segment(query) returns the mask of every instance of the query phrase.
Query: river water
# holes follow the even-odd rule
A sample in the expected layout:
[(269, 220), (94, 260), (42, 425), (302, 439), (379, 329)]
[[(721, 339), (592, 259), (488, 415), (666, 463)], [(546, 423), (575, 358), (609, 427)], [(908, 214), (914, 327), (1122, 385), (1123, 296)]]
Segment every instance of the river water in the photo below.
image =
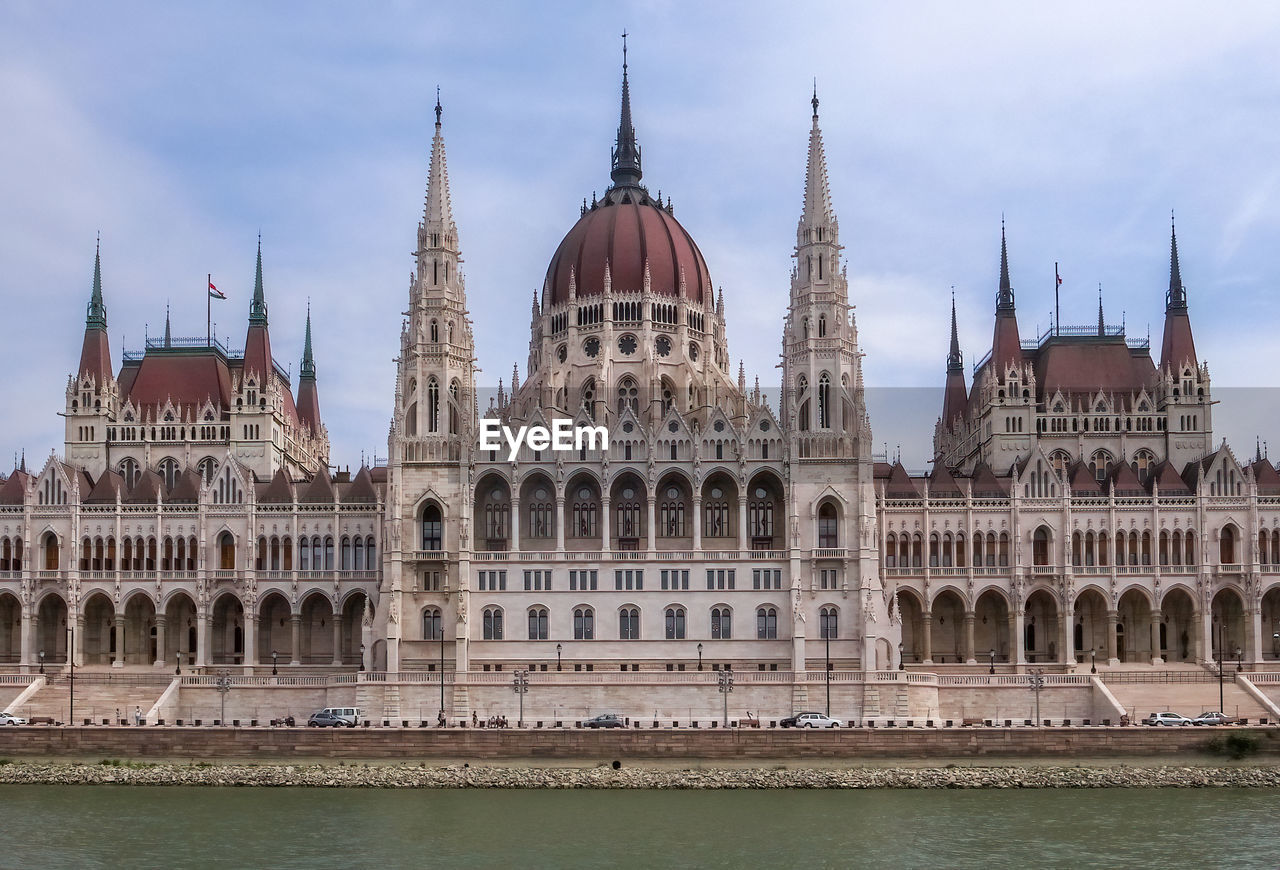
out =
[(1280, 791), (1247, 790), (825, 791), (449, 791), (91, 786), (1, 786), (0, 791), (0, 867), (75, 868), (268, 867), (279, 868), (388, 867), (501, 868), (798, 867), (947, 868), (960, 867), (1189, 867), (1274, 868), (1280, 865)]

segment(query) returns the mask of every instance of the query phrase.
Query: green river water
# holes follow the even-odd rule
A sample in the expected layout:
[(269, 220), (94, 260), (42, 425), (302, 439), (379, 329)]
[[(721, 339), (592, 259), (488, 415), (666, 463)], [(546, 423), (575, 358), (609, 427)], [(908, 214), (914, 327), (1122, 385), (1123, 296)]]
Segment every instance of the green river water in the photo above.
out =
[(1259, 790), (823, 791), (456, 791), (88, 786), (0, 786), (0, 867), (69, 868), (271, 867), (276, 868), (441, 867), (445, 868), (854, 867), (887, 868), (1191, 867), (1280, 868), (1280, 792)]

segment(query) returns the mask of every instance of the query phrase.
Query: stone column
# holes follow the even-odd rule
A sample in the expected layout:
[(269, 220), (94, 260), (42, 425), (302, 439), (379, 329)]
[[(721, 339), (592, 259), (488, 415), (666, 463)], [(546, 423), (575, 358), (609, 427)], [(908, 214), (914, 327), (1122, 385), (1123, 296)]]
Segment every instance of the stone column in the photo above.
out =
[(20, 630), (20, 665), (28, 669), (32, 663), (32, 650), (34, 642), (33, 619), (29, 607), (22, 607)]
[(290, 617), (291, 631), (291, 665), (301, 665), (300, 654), (301, 613), (292, 613)]
[(73, 649), (69, 651), (69, 655), (77, 667), (82, 667), (84, 664), (84, 654), (85, 620), (83, 614), (82, 613), (75, 615), (75, 629), (73, 645)]
[(1119, 615), (1117, 611), (1113, 610), (1109, 610), (1107, 614), (1107, 661), (1109, 665), (1114, 666), (1119, 664), (1117, 644), (1117, 627), (1119, 619)]
[(647, 523), (646, 530), (647, 548), (650, 552), (656, 549), (656, 495), (650, 494), (647, 499), (646, 509), (647, 513), (646, 519)]
[(748, 518), (747, 514), (748, 504), (748, 497), (746, 493), (742, 493), (739, 497), (738, 502), (738, 513), (739, 525), (738, 535), (739, 541), (738, 546), (740, 551), (747, 551), (751, 549), (748, 534)]
[(692, 532), (693, 543), (692, 544), (694, 550), (700, 550), (702, 543), (702, 519), (701, 514), (702, 500), (700, 494), (696, 494), (692, 500), (693, 525)]
[(558, 552), (563, 552), (565, 548), (565, 506), (566, 498), (562, 493), (556, 496), (556, 514), (555, 518), (556, 530), (556, 548)]
[(210, 660), (209, 649), (212, 617), (207, 608), (204, 613), (197, 612), (197, 635), (196, 666), (200, 668), (208, 667)]
[(1073, 615), (1069, 607), (1060, 617), (1060, 636), (1059, 661), (1064, 664), (1074, 666), (1075, 660), (1073, 641), (1073, 632), (1074, 628)]
[(1249, 620), (1247, 624), (1246, 641), (1244, 648), (1244, 661), (1256, 663), (1263, 661), (1263, 625), (1260, 607), (1250, 607)]
[(256, 611), (252, 612), (246, 610), (244, 616), (244, 656), (243, 661), (246, 666), (255, 666), (259, 663), (258, 658), (258, 632), (259, 622)]
[(922, 615), (922, 650), (923, 664), (928, 665), (933, 665), (932, 654), (932, 638), (933, 618), (931, 612), (924, 612)]
[(114, 620), (115, 648), (115, 654), (112, 663), (113, 668), (123, 667), (125, 662), (125, 617), (123, 613), (116, 613)]
[(602, 550), (607, 551), (611, 549), (611, 500), (607, 495), (603, 495), (601, 502), (601, 528)]
[(1015, 606), (1008, 614), (1008, 623), (1011, 642), (1009, 656), (1010, 665), (1019, 666), (1025, 664), (1025, 638), (1024, 615), (1020, 607)]
[(166, 649), (166, 637), (167, 617), (163, 614), (156, 614), (156, 654), (154, 662), (154, 666), (161, 667), (165, 665)]
[(974, 636), (975, 626), (975, 613), (967, 610), (964, 615), (963, 656), (966, 664), (976, 664), (975, 651), (975, 640)]
[(520, 526), (521, 522), (520, 511), (520, 502), (519, 498), (513, 495), (511, 502), (511, 520), (509, 544), (509, 549), (513, 551), (520, 551)]
[(1160, 638), (1161, 616), (1159, 610), (1152, 610), (1150, 616), (1151, 658), (1152, 665), (1159, 665), (1164, 663), (1164, 659), (1161, 654)]
[(332, 622), (333, 624), (333, 640), (332, 665), (336, 667), (342, 665), (341, 650), (341, 643), (343, 631), (344, 617), (339, 613), (334, 615)]

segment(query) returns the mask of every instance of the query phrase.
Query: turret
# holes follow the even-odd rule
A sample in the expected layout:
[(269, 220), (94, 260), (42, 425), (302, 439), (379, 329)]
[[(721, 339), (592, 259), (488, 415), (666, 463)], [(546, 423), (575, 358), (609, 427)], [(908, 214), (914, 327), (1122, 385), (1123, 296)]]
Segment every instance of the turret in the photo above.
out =
[(316, 378), (316, 369), (313, 357), (310, 305), (308, 305), (306, 321), (304, 349), (300, 368), (297, 401), (297, 409), (300, 423), (305, 427), (309, 427), (312, 433), (320, 433), (321, 421)]
[(1006, 372), (1010, 365), (1020, 367), (1022, 360), (1021, 345), (1017, 323), (1013, 288), (1010, 281), (1006, 238), (1004, 225), (1002, 220), (1001, 235), (1001, 252), (1000, 281), (997, 295), (991, 361), (997, 381), (1003, 382)]
[(1171, 230), (1170, 282), (1166, 297), (1166, 309), (1160, 363), (1162, 372), (1173, 371), (1176, 379), (1180, 367), (1187, 363), (1194, 368), (1197, 361), (1189, 316), (1186, 292), (1181, 280), (1175, 226)]
[(261, 385), (268, 383), (272, 370), (272, 358), (268, 325), (267, 307), (264, 290), (261, 241), (259, 236), (256, 263), (255, 284), (250, 309), (249, 324), (245, 342), (244, 371), (245, 376), (256, 375), (260, 380)]
[(942, 426), (945, 431), (955, 431), (967, 412), (968, 397), (963, 366), (963, 358), (959, 344), (954, 294), (952, 298), (950, 347), (947, 360), (942, 419)]
[(99, 390), (112, 378), (112, 369), (107, 328), (107, 320), (102, 288), (99, 244), (95, 250), (95, 264), (91, 298), (88, 304), (82, 350), (77, 379), (82, 382), (86, 377), (92, 379)]

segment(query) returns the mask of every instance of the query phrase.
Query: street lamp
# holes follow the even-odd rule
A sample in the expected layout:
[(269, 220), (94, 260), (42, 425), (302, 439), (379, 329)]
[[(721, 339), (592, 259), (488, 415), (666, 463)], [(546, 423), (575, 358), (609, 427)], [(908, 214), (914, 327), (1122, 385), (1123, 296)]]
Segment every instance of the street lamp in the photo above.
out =
[(1280, 632), (1273, 633), (1273, 655), (1280, 658)]
[(1242, 648), (1237, 647), (1236, 651), (1237, 665), (1237, 673), (1242, 672), (1243, 668), (1242, 655)]
[(444, 713), (445, 695), (445, 677), (444, 673), (445, 669), (445, 640), (443, 624), (443, 618), (441, 617), (438, 623), (433, 619), (434, 629), (438, 634), (439, 640), (439, 660), (440, 700), (440, 714), (442, 717)]
[(989, 653), (990, 657), (990, 663), (989, 674), (993, 675), (995, 674), (995, 670), (994, 666), (995, 662), (996, 652), (994, 648), (992, 648)]
[(824, 639), (825, 655), (826, 710), (826, 715), (830, 718), (830, 708), (831, 686), (832, 668), (830, 658), (830, 625), (829, 621), (824, 621), (821, 627), (822, 634)]
[(732, 670), (728, 666), (718, 672), (718, 690), (722, 695), (724, 703), (724, 726), (728, 728), (727, 707), (727, 702), (728, 694), (733, 691), (734, 682)]
[(517, 725), (518, 729), (523, 727), (523, 702), (524, 696), (529, 690), (529, 671), (525, 669), (521, 669), (514, 672), (513, 681), (513, 691), (518, 695), (520, 704), (519, 709), (519, 716)]
[(215, 684), (217, 690), (220, 694), (221, 698), (221, 717), (219, 721), (224, 727), (226, 722), (225, 711), (225, 705), (226, 697), (230, 690), (232, 684), (229, 669), (220, 669), (217, 673), (217, 678)]
[(1040, 727), (1042, 723), (1040, 712), (1040, 695), (1045, 683), (1045, 678), (1042, 670), (1038, 669), (1034, 669), (1029, 673), (1030, 681), (1030, 689), (1035, 693), (1035, 713), (1036, 711), (1035, 723), (1036, 727)]
[(40, 662), (39, 669), (39, 673), (44, 674), (45, 672), (44, 664), (45, 656), (45, 652), (42, 648), (38, 654)]
[(271, 654), (273, 663), (272, 675), (278, 675), (278, 669), (277, 665), (278, 661), (278, 651), (273, 649)]
[(562, 670), (561, 657), (563, 648), (561, 643), (557, 643), (556, 647), (557, 659), (557, 670), (558, 672)]
[(703, 669), (702, 659), (703, 651), (703, 645), (700, 641), (697, 645), (698, 660), (698, 664), (697, 669), (702, 672)]
[(1090, 649), (1091, 661), (1091, 674), (1097, 674), (1096, 663), (1096, 648)]
[(360, 656), (359, 671), (362, 672), (365, 670), (364, 662), (365, 646), (363, 643), (360, 646)]
[(1224, 651), (1224, 630), (1223, 621), (1219, 619), (1218, 626), (1218, 651), (1219, 690), (1220, 698), (1219, 711), (1225, 712), (1224, 687), (1224, 667), (1223, 663)]
[(904, 645), (901, 641), (898, 645), (899, 665), (899, 670), (905, 670)]

